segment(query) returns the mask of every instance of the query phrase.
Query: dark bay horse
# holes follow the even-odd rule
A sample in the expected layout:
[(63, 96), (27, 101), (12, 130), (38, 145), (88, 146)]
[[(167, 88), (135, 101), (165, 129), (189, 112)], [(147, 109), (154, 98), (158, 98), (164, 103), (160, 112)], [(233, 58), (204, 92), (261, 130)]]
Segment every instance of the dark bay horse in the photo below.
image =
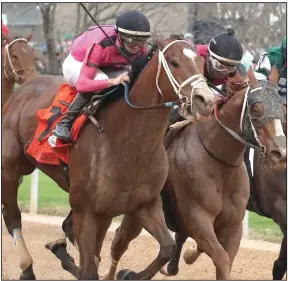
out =
[[(253, 182), (251, 188), (251, 194), (248, 206), (248, 210), (255, 212), (260, 215), (273, 219), (279, 226), (283, 234), (280, 252), (278, 259), (274, 263), (272, 274), (274, 280), (282, 280), (282, 279), (287, 271), (287, 170), (277, 172), (270, 169), (262, 164), (259, 152), (255, 151), (254, 154), (253, 169), (254, 173), (253, 178)], [(253, 200), (251, 205), (251, 200)]]
[[(153, 277), (174, 254), (175, 244), (166, 226), (159, 195), (168, 175), (168, 162), (163, 140), (170, 112), (170, 108), (159, 104), (173, 101), (178, 96), (183, 113), (188, 118), (200, 120), (203, 115), (205, 120), (212, 112), (215, 99), (202, 74), (204, 61), (195, 52), (189, 43), (183, 40), (168, 39), (157, 42), (159, 48), (149, 61), (145, 56), (141, 71), (137, 70), (137, 62), (132, 68), (132, 77), (140, 73), (129, 93), (131, 104), (145, 109), (138, 109), (128, 105), (123, 96), (98, 111), (97, 118), (104, 126), (104, 131), (100, 133), (90, 121), (84, 126), (78, 139), (70, 151), (69, 164), (69, 187), (61, 167), (38, 163), (25, 153), (37, 126), (36, 111), (41, 108), (49, 108), (59, 88), (65, 81), (58, 77), (48, 76), (40, 76), (26, 83), (14, 92), (9, 101), (9, 107), (2, 119), (2, 192), (3, 215), (6, 226), (17, 246), (22, 279), (34, 279), (32, 259), (25, 244), (21, 229), (21, 214), (17, 202), (18, 183), (21, 176), (30, 174), (37, 167), (49, 176), (63, 189), (69, 192), (69, 200), (73, 214), (73, 225), (80, 256), (80, 269), (76, 276), (81, 279), (98, 279), (98, 269), (101, 247), (112, 218), (121, 214), (128, 214), (124, 221), (128, 220), (139, 227), (144, 227), (160, 244), (160, 253), (147, 269), (137, 275), (138, 279), (148, 279)], [(122, 85), (117, 91), (123, 95)]]
[(2, 81), (1, 96), (2, 108), (12, 94), (15, 83), (21, 84), (32, 79), (36, 77), (37, 73), (36, 69), (35, 64), (34, 56), (32, 47), (28, 43), (32, 38), (32, 33), (25, 38), (17, 37), (13, 38), (2, 34), (2, 40), (4, 39), (6, 41), (6, 45), (2, 49)]
[[(247, 172), (243, 160), (245, 145), (230, 135), (228, 127), (239, 135), (240, 131), (240, 119), (242, 114), (243, 131), (246, 132), (247, 121), (251, 122), (249, 132), (254, 128), (260, 145), (266, 153), (262, 155), (270, 166), (275, 169), (282, 170), (286, 168), (286, 155), (285, 138), (280, 120), (284, 119), (281, 100), (276, 88), (278, 77), (277, 69), (273, 68), (273, 75), (269, 84), (262, 87), (257, 81), (251, 69), (249, 73), (250, 89), (246, 87), (231, 98), (222, 108), (219, 113), (219, 118), (222, 125), (215, 119), (198, 125), (190, 124), (183, 129), (170, 144), (167, 150), (169, 165), (169, 174), (165, 185), (166, 205), (175, 218), (176, 226), (172, 226), (167, 219), (168, 227), (173, 231), (179, 232), (177, 244), (178, 263), (182, 246), (188, 236), (192, 237), (197, 241), (198, 249), (195, 253), (190, 249), (185, 254), (186, 262), (193, 263), (203, 251), (211, 257), (215, 265), (218, 279), (229, 279), (233, 260), (238, 250), (242, 234), (242, 223), (249, 195), (249, 182)], [(118, 262), (128, 246), (131, 240), (138, 236), (142, 228), (135, 218), (125, 215), (121, 225), (117, 230), (111, 246), (111, 264), (103, 279), (114, 279)], [(127, 270), (118, 272), (118, 278), (135, 279), (137, 275), (132, 271)], [(271, 108), (271, 102), (276, 106)], [(182, 244), (178, 243), (182, 238)]]

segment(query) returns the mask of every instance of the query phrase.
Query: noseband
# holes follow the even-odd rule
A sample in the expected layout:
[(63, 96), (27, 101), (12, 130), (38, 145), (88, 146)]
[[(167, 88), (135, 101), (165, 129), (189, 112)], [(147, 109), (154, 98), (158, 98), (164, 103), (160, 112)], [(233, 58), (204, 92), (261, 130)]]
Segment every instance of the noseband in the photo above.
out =
[[(10, 54), (9, 49), (9, 47), (13, 44), (18, 41), (23, 41), (27, 43), (28, 45), (28, 41), (26, 39), (22, 38), (19, 38), (14, 40), (5, 46), (4, 61), (4, 74), (8, 81), (12, 82), (16, 81), (17, 82), (21, 76), (17, 74), (22, 71), (28, 70), (26, 77), (32, 72), (34, 68), (25, 68), (16, 70), (12, 63)], [(8, 75), (10, 72), (13, 76), (14, 81), (9, 79)], [(10, 65), (12, 72), (7, 69), (7, 67)], [(8, 66), (7, 62), (8, 60), (9, 64)]]

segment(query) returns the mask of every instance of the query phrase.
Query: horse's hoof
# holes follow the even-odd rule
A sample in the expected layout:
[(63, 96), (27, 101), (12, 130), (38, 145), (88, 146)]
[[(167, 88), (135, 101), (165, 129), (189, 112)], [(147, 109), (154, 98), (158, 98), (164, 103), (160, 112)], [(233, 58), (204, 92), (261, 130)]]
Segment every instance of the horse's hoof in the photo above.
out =
[(67, 246), (66, 239), (59, 239), (55, 241), (53, 241), (51, 242), (46, 244), (45, 247), (47, 249), (48, 249), (53, 252), (53, 253), (57, 251), (57, 249), (62, 247), (66, 249)]
[(167, 272), (169, 275), (170, 276), (174, 276), (178, 274), (179, 270), (178, 265), (177, 267), (177, 263), (176, 265), (171, 261), (170, 261), (167, 266)]
[(168, 272), (166, 268), (166, 266), (165, 266), (161, 268), (160, 271), (161, 274), (168, 277), (171, 276)]
[(36, 280), (35, 274), (34, 274), (32, 265), (31, 265), (23, 271), (20, 277), (20, 280)]
[(137, 280), (137, 273), (133, 271), (128, 269), (126, 269), (119, 271), (116, 275), (116, 279), (119, 280)]

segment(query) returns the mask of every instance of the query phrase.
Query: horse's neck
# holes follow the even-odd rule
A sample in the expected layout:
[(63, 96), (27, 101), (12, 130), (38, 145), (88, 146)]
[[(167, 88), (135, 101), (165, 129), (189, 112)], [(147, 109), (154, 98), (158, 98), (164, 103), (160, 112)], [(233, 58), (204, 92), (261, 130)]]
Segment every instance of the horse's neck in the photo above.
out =
[[(221, 127), (217, 120), (213, 117), (211, 121), (198, 125), (199, 136), (205, 148), (216, 158), (221, 160), (226, 163), (231, 165), (236, 166), (242, 162), (245, 149), (245, 146), (228, 133), (225, 129)], [(240, 133), (240, 121), (243, 102), (244, 98), (244, 93), (246, 90), (232, 97), (222, 108), (219, 113), (219, 118), (223, 124), (232, 130), (239, 135)]]
[(13, 80), (12, 82), (7, 79), (3, 70), (2, 75), (2, 98), (2, 108), (7, 101), (11, 95), (12, 94), (15, 83)]
[[(122, 140), (130, 139), (136, 146), (139, 143), (144, 143), (148, 150), (163, 144), (163, 140), (171, 108), (161, 107), (150, 109), (135, 109), (126, 104), (125, 100), (123, 98), (120, 102), (111, 104), (110, 109), (104, 113), (105, 115), (104, 120), (110, 119), (109, 125), (106, 121), (106, 127), (108, 126), (115, 131), (119, 138)], [(129, 94), (131, 103), (136, 106), (147, 107), (159, 104), (171, 100), (171, 98), (177, 99), (169, 80), (165, 81), (162, 80), (162, 85), (160, 82), (160, 87), (163, 93), (162, 97), (157, 89), (156, 84), (157, 63), (150, 61), (146, 68), (135, 83)], [(123, 131), (128, 133), (124, 136)]]
[[(149, 69), (148, 71), (142, 72), (142, 74), (136, 82), (131, 92), (131, 100), (132, 104), (146, 107), (158, 105), (162, 103), (178, 99), (176, 95), (166, 74), (162, 73), (163, 75), (162, 83), (159, 82), (159, 86), (163, 94), (162, 96), (158, 90), (156, 84), (156, 76), (158, 64), (154, 62), (153, 66), (146, 65)], [(163, 143), (164, 136), (166, 129), (171, 108), (167, 108), (162, 106), (157, 108), (151, 109), (140, 109), (136, 110), (132, 109), (133, 114), (135, 120), (140, 120), (137, 122), (143, 122), (145, 130), (149, 131), (155, 136), (149, 136), (155, 139), (160, 138)], [(162, 68), (161, 72), (164, 71)]]

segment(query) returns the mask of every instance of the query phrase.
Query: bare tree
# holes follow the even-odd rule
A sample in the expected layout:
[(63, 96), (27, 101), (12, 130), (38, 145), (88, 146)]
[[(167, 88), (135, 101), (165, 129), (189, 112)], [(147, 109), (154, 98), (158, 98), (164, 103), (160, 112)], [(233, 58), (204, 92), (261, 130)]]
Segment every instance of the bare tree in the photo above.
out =
[(238, 37), (245, 43), (251, 47), (266, 49), (274, 45), (278, 45), (281, 41), (286, 33), (286, 7), (285, 3), (234, 3), (196, 3), (189, 4), (189, 17), (192, 18), (195, 13), (199, 15), (198, 18), (205, 20), (212, 20), (225, 27), (231, 27), (235, 30)]
[[(156, 22), (156, 25), (160, 24), (165, 18), (168, 15), (162, 10), (174, 4), (172, 3), (165, 3), (161, 4), (157, 3), (89, 3), (86, 7), (93, 17), (100, 24), (109, 23), (113, 24), (119, 15), (124, 11), (131, 10), (131, 9), (136, 10), (145, 14), (149, 18), (155, 17), (155, 15), (159, 16)], [(82, 32), (86, 30), (91, 26), (95, 24), (80, 6), (77, 9), (77, 15), (76, 20), (77, 24), (76, 29), (76, 33)]]
[(55, 12), (56, 7), (57, 3), (37, 3), (37, 7), (38, 7), (42, 15), (43, 21), (43, 32), (44, 38), (46, 42), (47, 47), (48, 65), (48, 73), (52, 75), (58, 75), (59, 73), (59, 64), (56, 53), (55, 47), (54, 34)]

